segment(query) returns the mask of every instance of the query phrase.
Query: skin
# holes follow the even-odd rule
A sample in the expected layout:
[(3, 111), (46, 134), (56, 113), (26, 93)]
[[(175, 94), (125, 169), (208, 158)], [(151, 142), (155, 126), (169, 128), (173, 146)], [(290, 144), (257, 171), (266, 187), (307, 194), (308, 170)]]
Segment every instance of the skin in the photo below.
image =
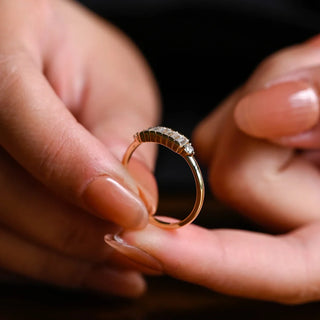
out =
[(142, 56), (129, 39), (113, 26), (102, 20), (72, 1), (20, 0), (0, 2), (0, 144), (0, 267), (5, 270), (32, 279), (66, 287), (85, 288), (120, 295), (134, 297), (144, 293), (145, 283), (140, 273), (134, 270), (128, 261), (114, 252), (102, 242), (104, 234), (117, 231), (121, 227), (136, 229), (144, 227), (147, 223), (149, 214), (157, 204), (157, 191), (152, 172), (156, 152), (152, 146), (136, 151), (131, 173), (121, 165), (121, 159), (135, 132), (155, 124), (159, 117), (159, 101), (157, 89), (150, 71)]
[[(320, 38), (316, 37), (306, 42), (280, 51), (263, 61), (244, 85), (232, 94), (197, 127), (193, 136), (198, 156), (209, 169), (209, 179), (212, 191), (223, 201), (265, 228), (266, 233), (250, 232), (243, 230), (209, 230), (193, 225), (173, 231), (162, 230), (150, 225), (140, 231), (125, 231), (122, 236), (128, 247), (121, 252), (144, 265), (149, 265), (177, 278), (195, 283), (226, 294), (291, 304), (320, 300), (320, 256), (319, 252), (320, 236), (320, 212), (319, 135), (320, 129), (319, 120)], [(120, 246), (109, 241), (113, 247)], [(137, 248), (144, 254), (139, 255)]]
[[(10, 0), (0, 2), (0, 107), (0, 189), (0, 268), (33, 279), (67, 287), (83, 288), (134, 297), (144, 292), (145, 282), (137, 270), (153, 273), (164, 272), (180, 279), (196, 283), (227, 294), (288, 303), (301, 303), (320, 299), (319, 208), (319, 108), (318, 101), (320, 48), (318, 39), (280, 51), (262, 63), (247, 82), (196, 128), (194, 139), (200, 157), (210, 170), (209, 178), (213, 192), (224, 201), (273, 232), (264, 234), (237, 230), (209, 230), (193, 225), (174, 231), (166, 231), (147, 224), (148, 214), (153, 212), (157, 202), (155, 181), (151, 173), (155, 156), (152, 146), (137, 150), (130, 173), (123, 168), (120, 161), (133, 133), (157, 123), (159, 117), (158, 94), (151, 74), (142, 57), (130, 41), (118, 30), (72, 2), (36, 0)], [(124, 240), (130, 245), (114, 246), (124, 257), (101, 242), (104, 234), (117, 232), (120, 226), (131, 230), (123, 233)], [(298, 87), (302, 94), (292, 98)], [(124, 256), (129, 254), (132, 263)]]

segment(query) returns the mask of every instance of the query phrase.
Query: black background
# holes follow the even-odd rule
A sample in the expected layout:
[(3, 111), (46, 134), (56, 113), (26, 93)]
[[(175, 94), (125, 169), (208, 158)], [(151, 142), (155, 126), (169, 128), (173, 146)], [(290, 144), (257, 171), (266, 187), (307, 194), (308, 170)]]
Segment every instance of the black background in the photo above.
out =
[[(320, 1), (286, 0), (273, 1), (257, 0), (197, 0), (150, 0), (146, 1), (132, 0), (105, 1), (101, 0), (87, 1), (81, 2), (97, 13), (115, 24), (131, 37), (144, 54), (154, 72), (161, 90), (164, 111), (162, 124), (172, 128), (190, 137), (192, 130), (199, 121), (225, 97), (248, 78), (260, 61), (270, 54), (286, 46), (301, 42), (318, 33), (320, 24)], [(186, 168), (167, 151), (161, 149), (156, 173), (160, 189), (172, 192), (178, 190), (184, 192), (189, 191), (193, 182), (186, 172)]]

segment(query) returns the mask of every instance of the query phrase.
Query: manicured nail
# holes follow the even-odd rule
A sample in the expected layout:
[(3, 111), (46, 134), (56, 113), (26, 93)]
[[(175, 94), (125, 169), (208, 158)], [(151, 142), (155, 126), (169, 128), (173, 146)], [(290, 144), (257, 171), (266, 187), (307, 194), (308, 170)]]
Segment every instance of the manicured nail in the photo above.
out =
[(100, 176), (93, 180), (87, 187), (83, 195), (83, 200), (91, 212), (104, 219), (109, 220), (125, 228), (142, 228), (148, 223), (148, 212), (144, 203), (139, 196), (126, 188), (118, 182), (108, 176)]
[(155, 258), (143, 250), (135, 246), (131, 245), (126, 242), (118, 235), (111, 235), (109, 234), (105, 236), (105, 242), (113, 248), (127, 257), (136, 263), (147, 269), (161, 273), (163, 272), (163, 268), (161, 263)]
[(317, 94), (313, 88), (308, 84), (303, 82), (286, 82), (277, 84), (261, 90), (248, 94), (239, 101), (235, 109), (234, 115), (236, 123), (241, 130), (250, 135), (260, 138), (274, 138), (292, 135), (305, 131), (311, 128), (318, 122), (319, 116), (319, 102)]

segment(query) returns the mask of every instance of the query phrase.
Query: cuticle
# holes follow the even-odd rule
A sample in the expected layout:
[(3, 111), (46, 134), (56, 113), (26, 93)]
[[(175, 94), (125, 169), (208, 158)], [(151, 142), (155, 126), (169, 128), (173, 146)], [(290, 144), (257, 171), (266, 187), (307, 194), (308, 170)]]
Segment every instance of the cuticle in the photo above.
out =
[(99, 174), (97, 175), (92, 177), (86, 181), (82, 187), (81, 186), (79, 193), (81, 198), (83, 195), (86, 191), (88, 187), (92, 182), (101, 177), (110, 177), (110, 175), (106, 174)]

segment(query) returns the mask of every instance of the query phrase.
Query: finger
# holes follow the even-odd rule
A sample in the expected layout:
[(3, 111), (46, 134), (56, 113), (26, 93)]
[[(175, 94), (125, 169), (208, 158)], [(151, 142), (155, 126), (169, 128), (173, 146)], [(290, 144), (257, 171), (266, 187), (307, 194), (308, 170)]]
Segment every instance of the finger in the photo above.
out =
[[(84, 9), (70, 2), (54, 2), (38, 9), (49, 19), (35, 17), (36, 32), (27, 28), (15, 27), (15, 43), (9, 36), (3, 39), (1, 49), (4, 56), (11, 59), (3, 59), (0, 68), (2, 79), (0, 87), (1, 122), (1, 145), (21, 164), (38, 179), (55, 191), (63, 195), (69, 200), (102, 217), (126, 227), (143, 227), (147, 222), (148, 213), (140, 197), (141, 191), (132, 177), (122, 166), (118, 158), (80, 124), (66, 108), (65, 103), (81, 120), (86, 112), (85, 107), (92, 108), (96, 102), (91, 99), (93, 87), (98, 86), (102, 97), (106, 92), (99, 76), (104, 67), (109, 75), (107, 84), (110, 90), (106, 95), (119, 85), (127, 86), (126, 74), (122, 77), (121, 71), (132, 65), (130, 83), (135, 81), (133, 71), (139, 68), (139, 64), (134, 61), (137, 53), (132, 44), (113, 27), (105, 23)], [(14, 5), (6, 5), (3, 10), (13, 13), (17, 11)], [(58, 26), (52, 23), (52, 12), (62, 21)], [(128, 103), (126, 111), (135, 115), (135, 107)], [(1, 30), (6, 30), (8, 20), (0, 24)], [(94, 68), (96, 76), (95, 81), (91, 81), (91, 72)], [(103, 117), (103, 113), (95, 112), (95, 118)], [(82, 124), (90, 126), (89, 117)], [(49, 83), (42, 73), (43, 69), (48, 77)], [(136, 75), (138, 82), (143, 71)], [(130, 51), (134, 57), (130, 57), (126, 64), (126, 58), (130, 56)], [(45, 41), (50, 34), (52, 41)], [(84, 46), (83, 35), (88, 41)], [(115, 138), (120, 130), (114, 133)], [(45, 36), (41, 35), (45, 29)]]
[(16, 160), (44, 184), (73, 202), (86, 208), (96, 214), (126, 227), (140, 227), (146, 224), (148, 214), (144, 204), (140, 199), (136, 183), (115, 157), (95, 138), (77, 122), (54, 93), (36, 66), (25, 57), (24, 61), (21, 57), (14, 64), (16, 71), (8, 75), (10, 65), (2, 64), (0, 70), (4, 75), (4, 81), (7, 85), (3, 83), (0, 92), (0, 103), (2, 107), (0, 113), (0, 143)]
[[(128, 37), (119, 30), (105, 21), (82, 8), (73, 9), (71, 3), (60, 3), (58, 4), (72, 16), (73, 25), (66, 21), (66, 23), (70, 28), (69, 46), (52, 46), (50, 52), (50, 64), (46, 67), (48, 79), (69, 107), (72, 106), (78, 120), (96, 137), (104, 144), (112, 155), (121, 160), (127, 147), (132, 141), (133, 134), (139, 131), (155, 125), (159, 121), (160, 113), (160, 100), (156, 82), (152, 73), (144, 58), (137, 48)], [(133, 155), (129, 168), (130, 173), (134, 176), (140, 195), (147, 207), (149, 214), (153, 213), (157, 205), (157, 190), (154, 178), (150, 171), (154, 169), (156, 150), (155, 145), (149, 144), (138, 148)], [(80, 94), (70, 94), (79, 82), (82, 83)], [(70, 68), (70, 59), (65, 59), (71, 54), (76, 57), (72, 62)], [(60, 37), (65, 39), (65, 30), (60, 30)], [(74, 82), (74, 74), (78, 74), (80, 81)], [(87, 39), (87, 46), (83, 47), (83, 38)], [(97, 209), (100, 212), (100, 205), (96, 205)], [(78, 101), (75, 96), (81, 97)], [(66, 74), (66, 63), (68, 67)]]
[(245, 85), (247, 93), (254, 90), (263, 88), (277, 82), (278, 79), (284, 79), (288, 74), (289, 76), (287, 80), (290, 81), (291, 75), (294, 75), (298, 70), (307, 69), (311, 69), (318, 66), (320, 62), (319, 47), (309, 45), (307, 42), (285, 48), (274, 53), (262, 61), (250, 77)]
[[(153, 259), (157, 260), (162, 267), (164, 272), (174, 277), (201, 285), (222, 293), (256, 299), (270, 300), (285, 303), (301, 303), (319, 299), (320, 278), (318, 271), (320, 260), (318, 249), (320, 239), (319, 234), (319, 224), (308, 226), (297, 231), (283, 236), (273, 236), (246, 231), (228, 230), (220, 230), (210, 231), (193, 225), (174, 231), (166, 231), (150, 225), (146, 229), (136, 232), (125, 232), (122, 239), (132, 247), (135, 246), (135, 251), (128, 252), (131, 247), (126, 247), (126, 253), (138, 262), (144, 263), (143, 257), (147, 254)], [(137, 253), (140, 248), (141, 256)]]
[[(100, 263), (110, 266), (114, 269), (119, 268), (127, 270), (138, 270), (137, 266), (121, 259), (104, 243), (103, 238), (106, 233), (115, 233), (119, 231), (119, 227), (97, 218), (71, 205), (64, 202), (53, 195), (46, 189), (28, 175), (6, 155), (2, 152), (0, 159), (0, 199), (0, 224), (5, 226), (14, 231), (21, 236), (38, 245), (49, 250), (68, 257), (94, 263)], [(18, 185), (15, 181), (19, 181)]]
[(204, 164), (209, 165), (210, 161), (214, 156), (214, 151), (219, 143), (221, 136), (221, 132), (223, 132), (225, 122), (227, 122), (233, 109), (235, 104), (238, 100), (241, 95), (241, 88), (224, 100), (218, 108), (213, 110), (207, 117), (198, 124), (193, 133), (193, 141), (199, 158)]
[[(236, 123), (241, 130), (254, 137), (268, 139), (279, 144), (304, 148), (315, 147), (316, 143), (316, 138), (312, 139), (312, 134), (315, 126), (319, 121), (319, 71), (320, 55), (316, 52), (317, 48), (305, 44), (300, 46), (288, 49), (273, 56), (265, 61), (256, 71), (246, 85), (242, 96), (237, 103), (234, 113)], [(295, 61), (294, 66), (289, 67), (287, 63), (283, 62), (287, 59), (289, 61)]]
[(273, 86), (250, 93), (241, 98), (237, 104), (234, 113), (235, 121), (238, 127), (244, 132), (253, 137), (260, 138), (274, 139), (285, 136), (289, 136), (309, 130), (319, 122), (319, 105), (318, 96), (315, 89), (309, 84), (305, 82), (285, 82)]
[(95, 266), (82, 260), (71, 259), (30, 243), (24, 239), (0, 227), (0, 267), (4, 269), (35, 280), (59, 286), (71, 288), (86, 288), (91, 290), (123, 296), (136, 297), (142, 294), (145, 290), (145, 283), (142, 277), (136, 272), (111, 269), (107, 267)]
[[(274, 143), (275, 138), (295, 135), (310, 129), (318, 122), (319, 114), (318, 92), (319, 90), (319, 71), (320, 55), (317, 47), (304, 44), (284, 49), (274, 54), (263, 61), (247, 82), (236, 95), (232, 95), (233, 98), (227, 99), (233, 101), (235, 108), (235, 120), (239, 128), (246, 133), (254, 137), (270, 139)], [(212, 129), (213, 116), (209, 116), (199, 127), (200, 131), (204, 132)], [(307, 145), (306, 141), (298, 141), (297, 147)], [(227, 103), (222, 103), (224, 109)]]
[(271, 139), (271, 141), (279, 145), (281, 145), (287, 147), (298, 148), (304, 150), (304, 152), (307, 152), (311, 150), (316, 150), (320, 148), (320, 123), (318, 122), (314, 127), (309, 130), (294, 135), (288, 136), (284, 136), (273, 139)]
[[(163, 274), (162, 270), (158, 270), (154, 268), (149, 265), (144, 265), (138, 262), (138, 263), (134, 261), (134, 259), (129, 258), (118, 251), (117, 250), (113, 250), (110, 256), (110, 260), (108, 262), (108, 267), (112, 268), (113, 269), (117, 269), (131, 271), (137, 271), (146, 275), (158, 276)], [(108, 248), (108, 249), (112, 248), (110, 246), (105, 244)]]
[[(214, 121), (210, 116), (201, 124), (196, 132), (196, 141), (201, 147), (198, 151), (204, 151), (208, 158), (207, 162), (211, 159), (209, 175), (210, 184), (216, 196), (260, 224), (281, 230), (288, 230), (319, 219), (318, 209), (320, 205), (317, 194), (319, 183), (319, 173), (317, 168), (309, 159), (316, 160), (315, 157), (306, 157), (304, 153), (297, 153), (292, 149), (283, 148), (267, 142), (260, 139), (254, 139), (240, 131), (235, 125), (232, 115), (232, 99), (236, 99), (236, 94), (243, 94), (255, 88), (256, 83), (261, 85), (275, 81), (272, 77), (277, 70), (283, 72), (282, 66), (287, 66), (285, 57), (291, 62), (298, 57), (297, 62), (298, 66), (308, 63), (303, 55), (299, 57), (300, 52), (289, 52), (283, 54), (280, 60), (275, 56), (269, 65), (270, 70), (265, 67), (257, 71), (254, 76), (255, 82), (251, 78), (247, 85), (229, 98), (230, 105), (223, 105), (219, 113), (221, 122), (218, 131), (213, 139), (207, 138), (206, 133), (215, 130), (210, 126)], [(299, 145), (291, 143), (290, 147), (306, 146), (311, 147), (312, 139), (301, 139)], [(301, 73), (293, 73), (289, 76), (300, 75), (297, 79), (290, 77), (289, 81), (301, 80)], [(302, 72), (310, 75), (317, 68), (313, 67)], [(317, 125), (314, 129), (314, 142), (316, 142)], [(314, 54), (309, 62), (316, 62)], [(276, 82), (275, 86), (284, 84), (284, 82)]]
[(320, 205), (318, 194), (320, 182), (318, 169), (309, 161), (300, 156), (292, 149), (283, 148), (260, 140), (252, 139), (235, 128), (231, 118), (226, 124), (227, 129), (215, 151), (215, 156), (212, 160), (209, 175), (210, 184), (215, 195), (259, 224), (280, 230), (289, 230), (319, 219), (318, 209)]
[(30, 176), (11, 159), (2, 152), (0, 158), (0, 223), (6, 226), (12, 230), (37, 244), (48, 248), (61, 254), (93, 262), (104, 261), (108, 259), (110, 252), (104, 244), (103, 237), (106, 232), (115, 232), (119, 229), (114, 225), (87, 213), (80, 209), (67, 203), (51, 193), (39, 183)]
[[(241, 132), (235, 125), (231, 114), (232, 108), (224, 110), (225, 122), (223, 122), (223, 132), (214, 142), (213, 146), (207, 145), (207, 149), (213, 154), (209, 167), (209, 182), (214, 194), (221, 200), (245, 215), (257, 223), (275, 230), (290, 230), (319, 219), (318, 209), (320, 205), (318, 194), (320, 186), (319, 172), (316, 166), (301, 154), (297, 153), (292, 149), (284, 148), (262, 140), (253, 138)], [(204, 122), (201, 130), (211, 121), (209, 119)]]
[[(77, 115), (78, 119), (96, 138), (103, 143), (115, 158), (121, 161), (127, 148), (132, 141), (135, 133), (155, 125), (160, 119), (159, 95), (154, 78), (145, 60), (131, 41), (118, 30), (107, 25), (108, 29), (95, 30), (94, 34), (97, 40), (94, 45), (95, 49), (88, 52), (89, 61), (95, 61), (90, 63), (86, 72), (86, 80), (88, 84), (86, 91), (86, 96), (81, 105), (81, 112)], [(157, 187), (152, 173), (154, 169), (156, 154), (155, 144), (144, 144), (135, 151), (129, 166), (129, 171), (136, 181), (139, 192), (147, 207), (149, 214), (154, 212), (157, 205)]]

